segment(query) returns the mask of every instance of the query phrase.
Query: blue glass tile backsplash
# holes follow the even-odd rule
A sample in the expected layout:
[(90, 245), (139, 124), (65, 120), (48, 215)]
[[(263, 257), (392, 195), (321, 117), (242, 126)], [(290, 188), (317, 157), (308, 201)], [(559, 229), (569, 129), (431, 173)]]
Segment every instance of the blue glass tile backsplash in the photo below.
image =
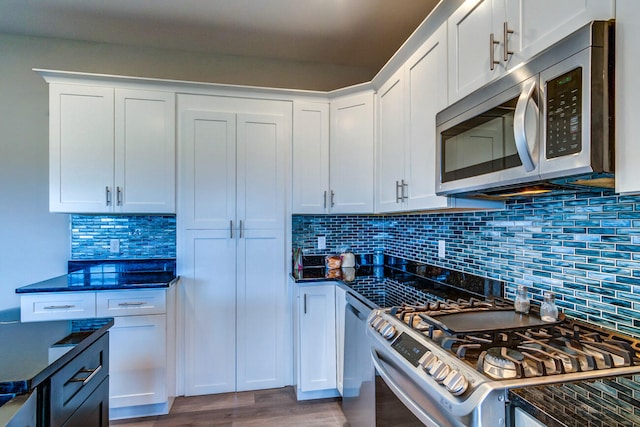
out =
[[(347, 248), (357, 253), (371, 253), (375, 247), (383, 247), (386, 254), (505, 281), (505, 297), (513, 298), (517, 285), (526, 285), (533, 300), (540, 302), (544, 291), (550, 290), (556, 294), (558, 304), (566, 315), (598, 324), (640, 337), (640, 196), (620, 196), (609, 193), (580, 193), (571, 195), (547, 196), (508, 202), (504, 210), (461, 213), (408, 214), (377, 216), (329, 216), (297, 215), (293, 217), (293, 248), (302, 247), (305, 254), (337, 253)], [(327, 250), (316, 250), (317, 236), (326, 236)], [(438, 240), (444, 240), (446, 247), (445, 258), (438, 258)]]
[[(71, 260), (92, 259), (136, 259), (159, 258), (176, 258), (176, 220), (175, 215), (134, 215), (130, 216), (116, 215), (71, 215)], [(110, 239), (119, 239), (119, 252), (113, 254), (110, 250)]]

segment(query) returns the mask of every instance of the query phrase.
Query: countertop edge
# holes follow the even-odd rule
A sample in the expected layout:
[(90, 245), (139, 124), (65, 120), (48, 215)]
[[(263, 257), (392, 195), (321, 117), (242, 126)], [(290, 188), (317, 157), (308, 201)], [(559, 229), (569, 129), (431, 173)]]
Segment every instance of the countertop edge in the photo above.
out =
[[(30, 288), (27, 286), (15, 289), (15, 293), (21, 295), (41, 293), (87, 292), (110, 291), (132, 290), (153, 289), (167, 289), (179, 282), (180, 276), (176, 276), (171, 280), (167, 282), (148, 283), (144, 283), (132, 285), (94, 285), (90, 287), (79, 287), (50, 288)], [(65, 277), (65, 275), (59, 277)]]

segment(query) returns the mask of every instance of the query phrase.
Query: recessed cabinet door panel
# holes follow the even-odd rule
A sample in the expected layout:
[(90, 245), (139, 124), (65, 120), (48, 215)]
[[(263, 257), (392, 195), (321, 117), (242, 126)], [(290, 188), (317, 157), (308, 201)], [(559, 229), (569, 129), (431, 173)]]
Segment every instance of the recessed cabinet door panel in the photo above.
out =
[(293, 214), (320, 214), (328, 212), (329, 170), (329, 103), (294, 102), (293, 133)]
[(491, 80), (494, 76), (504, 70), (504, 65), (496, 64), (492, 72), (490, 65), (490, 54), (492, 49), (497, 61), (501, 44), (490, 45), (490, 34), (493, 33), (496, 41), (500, 43), (502, 36), (497, 33), (493, 19), (494, 11), (494, 3), (503, 0), (475, 0), (466, 2), (450, 16), (447, 22), (448, 27), (449, 77), (449, 101), (454, 102)]
[(435, 122), (436, 114), (447, 106), (447, 70), (442, 64), (446, 63), (447, 55), (446, 25), (442, 25), (409, 60), (406, 69), (406, 80), (409, 87), (407, 103), (408, 119), (406, 162), (409, 166), (407, 171), (408, 191), (407, 209), (411, 210), (439, 208), (448, 206), (447, 197), (436, 196), (436, 148), (437, 138)]
[(227, 230), (186, 231), (185, 255), (181, 273), (181, 280), (184, 285), (184, 311), (189, 314), (185, 317), (185, 392), (186, 396), (236, 391), (236, 239), (230, 239)]
[(336, 312), (335, 285), (331, 284), (323, 286), (300, 287), (298, 296), (300, 354), (300, 379), (299, 390), (303, 392), (332, 389), (336, 387)]
[(281, 387), (285, 385), (285, 370), (287, 366), (286, 343), (287, 283), (282, 255), (285, 247), (283, 230), (247, 230), (243, 237), (238, 239), (238, 250), (237, 337), (237, 391), (241, 391)]
[(378, 162), (376, 191), (377, 195), (377, 212), (384, 212), (401, 210), (403, 202), (402, 194), (404, 190), (400, 184), (404, 183), (405, 177), (405, 83), (402, 68), (379, 90), (379, 137), (377, 155)]
[(180, 273), (184, 291), (185, 328), (185, 395), (231, 392), (236, 390), (236, 239), (231, 239), (227, 230), (206, 230), (204, 231), (186, 231), (185, 236), (185, 254)]
[(167, 401), (167, 386), (166, 333), (166, 315), (160, 315), (115, 317), (113, 327), (109, 330), (110, 340), (110, 407), (114, 408), (141, 405), (162, 403)]
[(239, 220), (243, 221), (242, 229), (270, 229), (284, 227), (285, 200), (285, 172), (289, 164), (285, 145), (288, 141), (285, 132), (285, 120), (279, 116), (244, 114), (238, 114), (238, 126), (237, 149), (238, 162), (237, 181), (237, 213)]
[(113, 140), (114, 132), (113, 111), (114, 107), (114, 92), (111, 88), (56, 84), (50, 84), (50, 212), (110, 212), (113, 208), (113, 200), (114, 144)]
[(235, 219), (236, 189), (236, 115), (228, 113), (186, 111), (182, 116), (181, 163), (183, 197), (181, 217), (186, 229), (224, 229), (237, 228), (237, 224), (229, 223)]
[(332, 195), (329, 204), (332, 213), (374, 213), (374, 116), (373, 93), (365, 93), (333, 100), (331, 104), (330, 183)]
[(116, 125), (115, 145), (116, 149), (116, 211), (135, 213), (175, 213), (175, 95), (171, 93), (133, 90), (116, 89), (115, 117)]

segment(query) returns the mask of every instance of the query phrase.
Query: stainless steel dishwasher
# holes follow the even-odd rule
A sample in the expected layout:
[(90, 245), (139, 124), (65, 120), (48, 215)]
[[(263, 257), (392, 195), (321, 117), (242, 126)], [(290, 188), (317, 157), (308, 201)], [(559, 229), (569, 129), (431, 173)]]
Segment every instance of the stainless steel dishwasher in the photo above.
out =
[(365, 301), (352, 292), (347, 291), (346, 296), (344, 349), (343, 405), (343, 411), (350, 427), (368, 427), (375, 426), (376, 403), (375, 394), (375, 370), (371, 356), (371, 347), (366, 332), (366, 325), (367, 317), (375, 307), (370, 303)]

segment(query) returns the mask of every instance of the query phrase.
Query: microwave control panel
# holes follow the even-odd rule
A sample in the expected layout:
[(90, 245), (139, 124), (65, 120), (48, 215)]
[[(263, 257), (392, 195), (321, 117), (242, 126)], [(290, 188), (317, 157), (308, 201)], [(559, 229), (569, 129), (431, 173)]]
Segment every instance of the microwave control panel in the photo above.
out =
[(579, 67), (551, 80), (546, 83), (547, 102), (546, 125), (546, 158), (551, 159), (581, 152), (582, 148), (582, 68)]

